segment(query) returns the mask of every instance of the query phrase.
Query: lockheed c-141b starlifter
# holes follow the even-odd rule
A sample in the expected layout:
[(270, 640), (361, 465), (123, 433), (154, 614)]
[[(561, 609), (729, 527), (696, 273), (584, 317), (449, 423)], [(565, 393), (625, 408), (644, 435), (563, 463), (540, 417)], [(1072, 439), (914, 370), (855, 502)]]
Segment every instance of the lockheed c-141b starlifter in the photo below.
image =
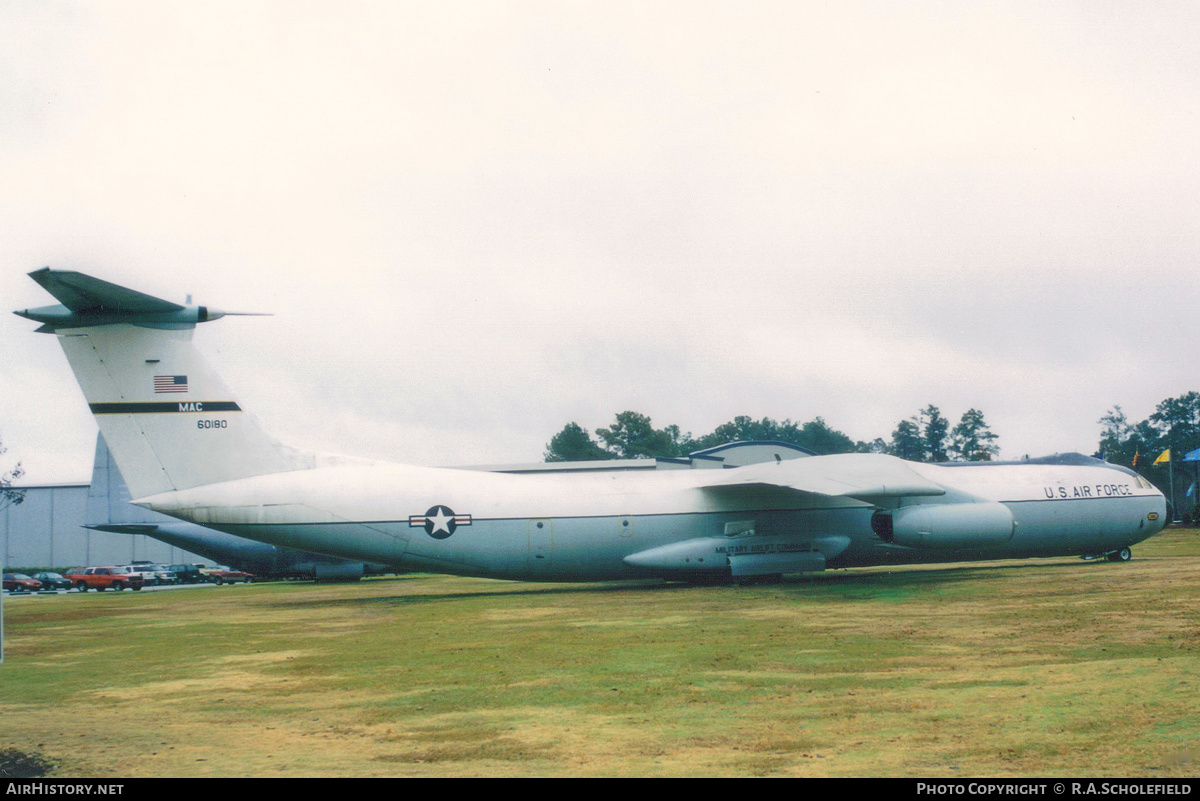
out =
[(251, 539), (323, 554), (423, 571), (521, 580), (584, 581), (645, 578), (692, 579), (768, 576), (846, 567), (1072, 555), (1129, 559), (1130, 546), (1158, 532), (1165, 522), (1166, 500), (1155, 487), (1130, 470), (1076, 454), (1010, 463), (921, 464), (882, 454), (846, 454), (783, 459), (719, 470), (594, 471), (517, 474), (419, 466), (299, 451), (276, 442), (247, 411), (191, 343), (196, 324), (225, 316), (213, 308), (173, 303), (72, 271), (42, 269), (29, 274), (61, 304), (16, 311), (57, 336), (135, 502), (157, 512)]

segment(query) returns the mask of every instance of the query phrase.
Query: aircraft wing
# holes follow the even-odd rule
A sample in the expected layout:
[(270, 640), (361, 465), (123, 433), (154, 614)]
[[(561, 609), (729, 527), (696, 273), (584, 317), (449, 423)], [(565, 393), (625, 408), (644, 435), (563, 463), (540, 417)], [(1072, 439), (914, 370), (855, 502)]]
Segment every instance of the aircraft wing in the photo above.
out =
[(879, 454), (840, 454), (787, 460), (774, 463), (762, 463), (721, 471), (712, 471), (714, 477), (700, 486), (704, 489), (724, 493), (734, 493), (744, 490), (774, 488), (794, 491), (802, 494), (832, 497), (843, 497), (874, 503), (882, 499), (921, 496), (940, 496), (946, 493), (946, 488), (921, 476), (896, 457)]
[(30, 277), (72, 312), (118, 311), (144, 313), (162, 313), (183, 310), (184, 306), (145, 294), (74, 271), (52, 271), (48, 267), (29, 273)]

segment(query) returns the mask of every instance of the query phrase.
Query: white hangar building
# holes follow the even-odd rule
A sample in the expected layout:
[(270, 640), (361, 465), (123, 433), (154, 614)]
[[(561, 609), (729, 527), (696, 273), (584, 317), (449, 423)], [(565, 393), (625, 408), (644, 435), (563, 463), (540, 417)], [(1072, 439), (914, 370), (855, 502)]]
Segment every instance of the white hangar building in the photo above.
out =
[[(140, 560), (169, 564), (194, 563), (213, 565), (212, 561), (144, 535), (129, 535), (92, 530), (84, 527), (85, 522), (108, 521), (106, 506), (113, 501), (108, 494), (107, 479), (110, 455), (99, 439), (95, 458), (92, 484), (67, 484), (14, 487), (24, 492), (22, 503), (9, 505), (0, 511), (0, 557), (5, 570), (12, 568), (62, 568), (78, 566), (123, 565)], [(89, 516), (89, 502), (93, 510)], [(140, 514), (145, 511), (135, 507)]]
[(159, 563), (196, 563), (211, 564), (211, 561), (142, 535), (127, 535), (84, 529), (89, 490), (88, 484), (55, 485), (20, 487), (25, 493), (23, 502), (0, 510), (0, 552), (5, 570), (12, 568), (39, 568), (129, 564), (138, 559)]

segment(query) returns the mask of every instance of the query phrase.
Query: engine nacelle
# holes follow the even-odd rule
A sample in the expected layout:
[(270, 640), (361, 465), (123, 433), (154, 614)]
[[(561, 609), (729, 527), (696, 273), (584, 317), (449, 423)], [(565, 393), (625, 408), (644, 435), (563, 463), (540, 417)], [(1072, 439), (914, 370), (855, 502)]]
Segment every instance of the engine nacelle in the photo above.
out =
[(889, 511), (879, 510), (871, 517), (873, 531), (885, 542), (916, 548), (971, 548), (1000, 546), (1011, 540), (1015, 526), (1015, 521), (1009, 509), (1000, 503), (987, 501), (969, 503), (941, 504), (920, 504)]

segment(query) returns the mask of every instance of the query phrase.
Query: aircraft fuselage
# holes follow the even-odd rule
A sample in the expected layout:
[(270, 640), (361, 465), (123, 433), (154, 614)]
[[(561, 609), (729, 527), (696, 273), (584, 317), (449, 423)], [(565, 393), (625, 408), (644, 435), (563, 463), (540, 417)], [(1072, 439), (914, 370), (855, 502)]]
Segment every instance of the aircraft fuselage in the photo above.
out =
[[(1162, 529), (1166, 511), (1162, 493), (1129, 473), (1103, 466), (993, 465), (982, 463), (950, 467), (907, 463), (922, 476), (948, 488), (945, 497), (901, 500), (892, 511), (919, 506), (973, 510), (987, 503), (999, 504), (1012, 514), (1011, 534), (977, 541), (971, 532), (945, 547), (935, 542), (926, 547), (885, 542), (871, 523), (880, 506), (848, 498), (806, 496), (769, 486), (729, 495), (706, 487), (704, 471), (546, 475), (513, 475), (387, 464), (339, 466), (253, 477), (153, 496), (140, 501), (154, 510), (245, 537), (332, 555), (452, 574), (526, 580), (566, 581), (622, 579), (723, 570), (730, 555), (821, 552), (825, 568), (1107, 553), (1140, 542)], [(678, 560), (643, 566), (625, 559), (677, 543), (693, 543)]]

